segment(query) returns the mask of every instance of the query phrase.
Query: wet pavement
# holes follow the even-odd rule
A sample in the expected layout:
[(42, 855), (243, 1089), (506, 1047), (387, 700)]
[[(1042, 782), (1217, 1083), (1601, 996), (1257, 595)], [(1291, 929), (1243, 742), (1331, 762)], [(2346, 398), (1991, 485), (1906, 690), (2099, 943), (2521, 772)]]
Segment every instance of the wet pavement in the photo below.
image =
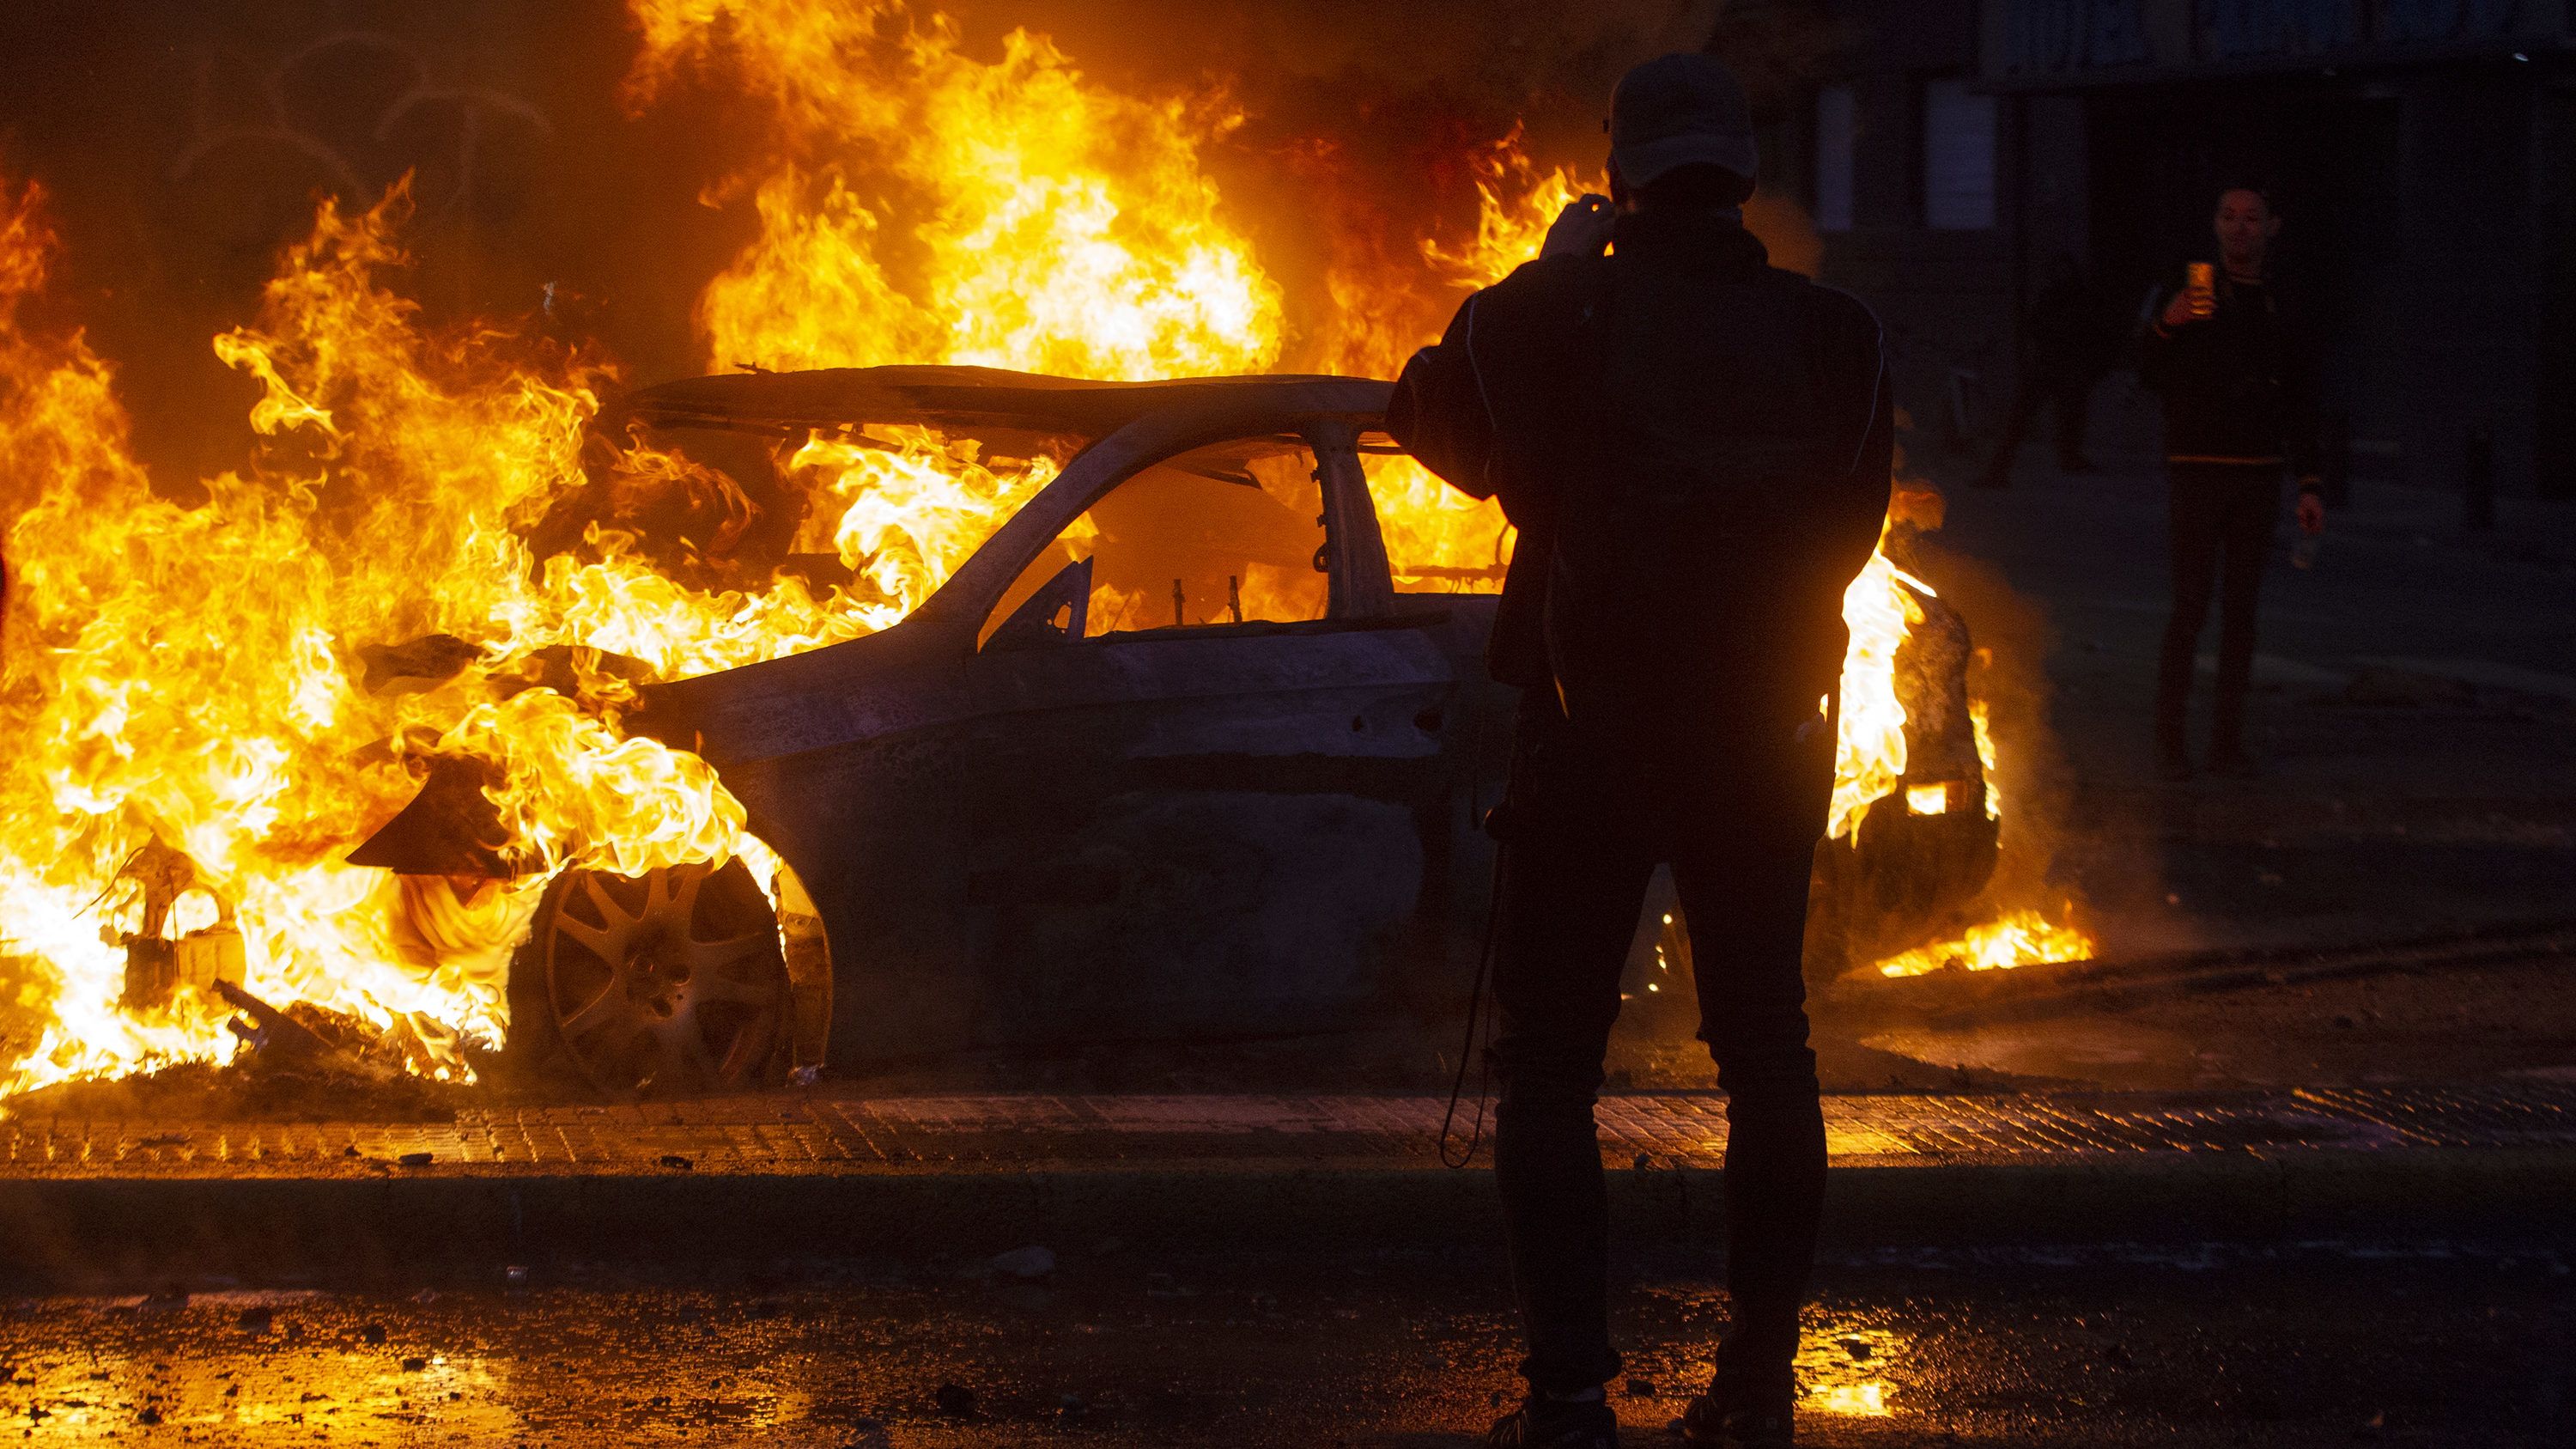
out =
[[(189, 1297), (32, 1299), (0, 1306), (0, 1437), (30, 1443), (982, 1446), (1022, 1444), (1459, 1446), (1516, 1391), (1506, 1300), (1489, 1253), (1161, 1256), (1107, 1242), (1065, 1251), (1046, 1273), (1040, 1260), (803, 1263), (729, 1279), (655, 1282), (599, 1276), (365, 1294), (205, 1292)], [(1814, 1445), (2556, 1445), (2576, 1407), (2576, 1285), (2562, 1252), (2494, 1246), (2336, 1244), (2257, 1252), (2211, 1248), (1906, 1252), (1831, 1262), (1807, 1329), (1802, 1437)], [(1632, 1443), (1676, 1442), (1667, 1427), (1702, 1377), (1723, 1306), (1711, 1254), (1674, 1249), (1623, 1261), (1618, 1312), (1629, 1364), (1613, 1395)]]

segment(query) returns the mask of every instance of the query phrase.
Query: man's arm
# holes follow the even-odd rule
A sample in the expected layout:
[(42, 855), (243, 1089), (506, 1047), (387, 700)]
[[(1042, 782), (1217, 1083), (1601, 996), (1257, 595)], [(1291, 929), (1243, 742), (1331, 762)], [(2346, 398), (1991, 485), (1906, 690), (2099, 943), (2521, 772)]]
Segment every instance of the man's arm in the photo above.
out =
[(1480, 292), (1463, 303), (1440, 343), (1419, 350), (1407, 364), (1396, 382), (1387, 417), (1388, 433), (1434, 474), (1476, 499), (1492, 498), (1498, 486), (1492, 472), (1495, 449), (1494, 420), (1472, 352), (1476, 311), (1485, 294)]

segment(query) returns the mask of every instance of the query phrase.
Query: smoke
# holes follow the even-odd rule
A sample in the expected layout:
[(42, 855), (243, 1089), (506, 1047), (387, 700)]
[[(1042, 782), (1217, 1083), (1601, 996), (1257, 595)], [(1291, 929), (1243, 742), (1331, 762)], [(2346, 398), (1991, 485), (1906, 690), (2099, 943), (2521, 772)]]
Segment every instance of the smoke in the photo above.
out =
[[(239, 464), (251, 389), (209, 353), (205, 341), (250, 314), (278, 253), (305, 232), (321, 197), (363, 209), (408, 174), (419, 205), (402, 241), (412, 260), (402, 286), (437, 318), (481, 317), (602, 347), (642, 383), (705, 368), (690, 313), (700, 291), (758, 231), (749, 191), (723, 182), (758, 171), (772, 134), (719, 86), (678, 87), (639, 108), (624, 103), (639, 40), (625, 1), (424, 0), (405, 6), (311, 0), (281, 6), (24, 6), (0, 12), (0, 51), (31, 60), (0, 97), (0, 164), (47, 185), (65, 237), (59, 295), (77, 310), (137, 415), (137, 446), (160, 477), (188, 480)], [(1759, 107), (1772, 108), (1817, 47), (1815, 27), (1778, 20), (1804, 8), (1694, 0), (1414, 0), (1211, 0), (1183, 8), (1138, 0), (914, 0), (913, 11), (952, 13), (970, 52), (995, 57), (1014, 28), (1047, 34), (1090, 76), (1122, 90), (1230, 109), (1236, 118), (1203, 162), (1292, 305), (1289, 363), (1317, 361), (1333, 314), (1353, 304), (1327, 281), (1355, 238), (1383, 251), (1392, 278), (1427, 239), (1472, 232), (1477, 212), (1474, 160), (1517, 127), (1535, 164), (1597, 172), (1606, 150), (1601, 124), (1619, 74), (1654, 54), (1714, 46), (1744, 74)], [(1765, 195), (1751, 218), (1785, 265), (1811, 271), (1816, 252), (1795, 209)]]
[(2001, 857), (1986, 895), (2015, 904), (2059, 904), (2040, 898), (2062, 890), (2049, 875), (2072, 796), (2070, 776), (2049, 724), (2051, 685), (2043, 665), (2055, 646), (2054, 628), (2043, 605), (2017, 593), (1994, 566), (1940, 543), (1936, 534), (1919, 545), (1919, 561), (1928, 580), (1969, 625), (1973, 647), (1968, 674), (1969, 695), (1986, 706), (1998, 757), (1991, 785), (2003, 802)]
[(1549, 0), (1420, 0), (1393, 6), (1370, 0), (1216, 0), (1191, 6), (1183, 22), (1156, 0), (967, 0), (951, 7), (977, 36), (1019, 26), (1047, 32), (1106, 79), (1133, 84), (1215, 83), (1233, 93), (1260, 125), (1303, 134), (1387, 132), (1382, 139), (1401, 145), (1406, 120), (1445, 114), (1474, 125), (1489, 139), (1521, 120), (1549, 143), (1595, 136), (1612, 86), (1626, 67), (1661, 52), (1703, 48), (1722, 8), (1715, 0), (1598, 0), (1576, 7)]

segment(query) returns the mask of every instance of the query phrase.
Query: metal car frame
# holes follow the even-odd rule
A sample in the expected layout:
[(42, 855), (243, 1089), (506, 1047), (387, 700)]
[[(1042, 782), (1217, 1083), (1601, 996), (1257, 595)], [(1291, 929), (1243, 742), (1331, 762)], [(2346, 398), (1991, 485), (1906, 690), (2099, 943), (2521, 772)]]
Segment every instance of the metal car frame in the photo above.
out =
[[(1485, 595), (1397, 593), (1360, 456), (1389, 399), (1385, 382), (1289, 375), (1103, 385), (959, 367), (695, 378), (630, 397), (623, 418), (659, 434), (709, 428), (790, 437), (890, 423), (1087, 438), (1060, 471), (911, 615), (884, 633), (799, 655), (652, 688), (633, 726), (707, 758), (811, 896), (833, 948), (831, 1059), (880, 1063), (971, 1047), (1324, 1030), (1401, 1008), (1432, 1011), (1463, 990), (1491, 865), (1478, 817), (1499, 795), (1508, 702), (1478, 664), (1495, 600)], [(1007, 590), (1076, 519), (1141, 470), (1213, 443), (1269, 436), (1298, 438), (1317, 462), (1329, 597), (1323, 618), (1306, 623), (1191, 626), (1088, 638), (1044, 624), (1066, 600), (1043, 588), (1000, 628), (988, 627)]]

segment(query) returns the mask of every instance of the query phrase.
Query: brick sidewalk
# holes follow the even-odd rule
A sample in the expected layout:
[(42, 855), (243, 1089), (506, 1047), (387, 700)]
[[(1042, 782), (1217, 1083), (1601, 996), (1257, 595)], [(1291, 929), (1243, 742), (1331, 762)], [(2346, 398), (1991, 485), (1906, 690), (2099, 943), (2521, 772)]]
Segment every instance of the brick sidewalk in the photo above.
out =
[[(1434, 1167), (1445, 1098), (1428, 1096), (998, 1096), (863, 1099), (815, 1094), (761, 1096), (639, 1106), (532, 1108), (462, 1112), (453, 1123), (97, 1121), (0, 1116), (0, 1181), (223, 1178), (348, 1180), (376, 1177), (606, 1177), (681, 1172), (758, 1175), (970, 1173), (1060, 1167), (1102, 1170), (1236, 1166), (1389, 1169)], [(2263, 1161), (2398, 1149), (2576, 1149), (2576, 1083), (2533, 1081), (2452, 1089), (2301, 1089), (2257, 1092), (1834, 1096), (1825, 1101), (1831, 1151), (1844, 1166), (2059, 1166), (2229, 1155)], [(1716, 1168), (1726, 1137), (1722, 1096), (1674, 1093), (1607, 1097), (1600, 1108), (1604, 1159), (1616, 1166)], [(1474, 1106), (1468, 1102), (1455, 1131), (1463, 1138)]]

